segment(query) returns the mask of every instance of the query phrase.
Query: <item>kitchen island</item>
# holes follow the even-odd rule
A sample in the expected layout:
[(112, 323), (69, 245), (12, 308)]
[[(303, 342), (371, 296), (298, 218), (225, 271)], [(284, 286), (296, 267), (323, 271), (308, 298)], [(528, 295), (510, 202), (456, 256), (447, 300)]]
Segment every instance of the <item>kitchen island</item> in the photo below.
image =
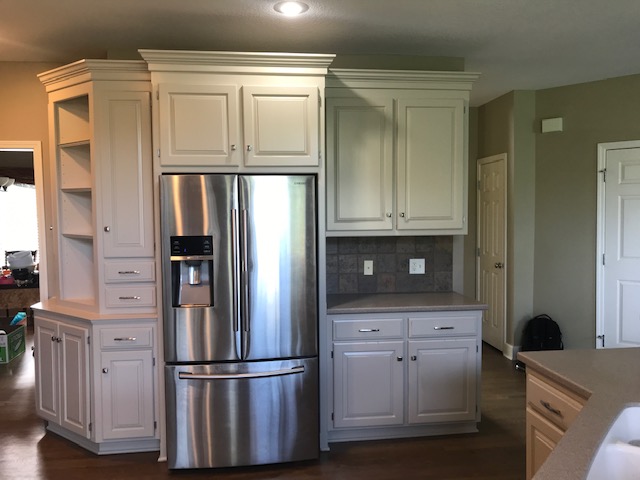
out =
[(528, 374), (541, 375), (580, 398), (585, 399), (584, 404), (578, 414), (533, 478), (537, 480), (581, 480), (586, 478), (592, 459), (607, 431), (619, 412), (627, 405), (640, 404), (640, 348), (629, 348), (625, 349), (544, 351), (540, 352), (520, 352), (517, 358), (525, 363)]
[(329, 442), (346, 441), (475, 432), (480, 419), (479, 400), (481, 357), (481, 330), (482, 312), (487, 305), (455, 293), (442, 293), (329, 294), (327, 301), (327, 332), (330, 364), (326, 369), (327, 383), (325, 400)]

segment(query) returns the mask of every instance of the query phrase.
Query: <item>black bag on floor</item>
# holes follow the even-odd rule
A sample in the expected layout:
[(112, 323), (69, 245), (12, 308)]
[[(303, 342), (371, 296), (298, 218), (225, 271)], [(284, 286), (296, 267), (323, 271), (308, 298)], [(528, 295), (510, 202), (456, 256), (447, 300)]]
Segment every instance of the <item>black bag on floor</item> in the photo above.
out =
[[(529, 320), (525, 326), (523, 331), (520, 351), (562, 350), (564, 348), (562, 340), (562, 334), (558, 325), (549, 315), (541, 314)], [(524, 371), (524, 363), (517, 361), (515, 367)]]

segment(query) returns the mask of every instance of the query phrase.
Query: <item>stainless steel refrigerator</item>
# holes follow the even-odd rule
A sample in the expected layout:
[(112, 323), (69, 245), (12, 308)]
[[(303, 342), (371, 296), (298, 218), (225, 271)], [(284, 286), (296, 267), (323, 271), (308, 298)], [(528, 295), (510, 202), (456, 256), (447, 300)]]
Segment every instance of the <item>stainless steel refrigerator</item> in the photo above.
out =
[(168, 467), (172, 469), (239, 466), (304, 460), (318, 457), (318, 374), (317, 341), (316, 196), (315, 177), (306, 175), (162, 175), (160, 181), (164, 301), (165, 362)]

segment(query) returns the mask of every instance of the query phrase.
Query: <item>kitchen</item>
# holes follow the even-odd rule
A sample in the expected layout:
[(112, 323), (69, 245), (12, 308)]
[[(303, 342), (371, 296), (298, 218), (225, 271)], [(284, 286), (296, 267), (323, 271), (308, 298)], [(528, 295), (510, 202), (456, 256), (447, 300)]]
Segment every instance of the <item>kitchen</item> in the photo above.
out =
[[(567, 347), (592, 347), (594, 343), (593, 304), (583, 299), (593, 297), (593, 266), (595, 259), (592, 242), (583, 240), (595, 237), (594, 207), (595, 189), (594, 162), (584, 162), (583, 158), (594, 158), (595, 143), (633, 139), (637, 130), (633, 121), (625, 113), (636, 94), (636, 77), (600, 81), (578, 87), (564, 87), (534, 92), (513, 92), (471, 111), (470, 144), (470, 160), (506, 150), (514, 163), (513, 239), (513, 248), (507, 249), (513, 257), (506, 263), (514, 270), (509, 274), (515, 284), (511, 293), (512, 323), (507, 330), (507, 342), (516, 346), (522, 322), (535, 311), (545, 310), (561, 321)], [(41, 103), (33, 108), (39, 111), (41, 134), (35, 136), (46, 142), (46, 120), (42, 111), (45, 100), (41, 85), (27, 74), (16, 79), (22, 87), (6, 90), (7, 96), (14, 92), (30, 106), (30, 98), (41, 98)], [(472, 224), (474, 195), (469, 194), (469, 214), (470, 218), (469, 235), (464, 238), (465, 248), (463, 291), (473, 297), (474, 287), (473, 260), (474, 236)], [(526, 128), (535, 120), (564, 114), (567, 129), (562, 134), (536, 135)], [(608, 96), (611, 91), (619, 92), (607, 109), (589, 110), (590, 101)], [(14, 138), (31, 138), (36, 122), (33, 127), (22, 124), (23, 130), (15, 133)], [(5, 74), (15, 77), (16, 72), (29, 70), (30, 65), (21, 64)], [(567, 285), (561, 299), (555, 292), (553, 285)], [(474, 185), (475, 164), (469, 165), (469, 184)], [(33, 85), (33, 97), (27, 96), (22, 89), (29, 84)], [(11, 134), (21, 122), (16, 122), (2, 131)], [(46, 68), (32, 69), (32, 75), (43, 72)], [(495, 131), (503, 132), (504, 137), (498, 138), (491, 133)], [(574, 226), (570, 232), (563, 230), (566, 224)], [(574, 276), (585, 280), (576, 283), (571, 281)], [(530, 181), (532, 170), (536, 178), (535, 185)], [(557, 172), (556, 164), (566, 167)], [(536, 152), (545, 152), (540, 158)], [(571, 123), (576, 129), (568, 129)]]

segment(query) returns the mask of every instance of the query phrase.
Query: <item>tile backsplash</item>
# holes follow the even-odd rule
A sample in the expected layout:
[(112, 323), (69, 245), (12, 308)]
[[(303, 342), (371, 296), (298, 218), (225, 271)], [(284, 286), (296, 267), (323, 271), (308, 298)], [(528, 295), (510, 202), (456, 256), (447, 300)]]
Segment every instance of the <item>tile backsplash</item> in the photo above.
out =
[[(453, 238), (449, 236), (429, 237), (331, 237), (326, 239), (327, 275), (327, 293), (398, 293), (421, 292), (448, 292), (452, 290), (452, 260)], [(425, 274), (409, 274), (409, 262), (410, 258), (425, 258)], [(373, 260), (373, 275), (364, 276), (364, 260)]]

